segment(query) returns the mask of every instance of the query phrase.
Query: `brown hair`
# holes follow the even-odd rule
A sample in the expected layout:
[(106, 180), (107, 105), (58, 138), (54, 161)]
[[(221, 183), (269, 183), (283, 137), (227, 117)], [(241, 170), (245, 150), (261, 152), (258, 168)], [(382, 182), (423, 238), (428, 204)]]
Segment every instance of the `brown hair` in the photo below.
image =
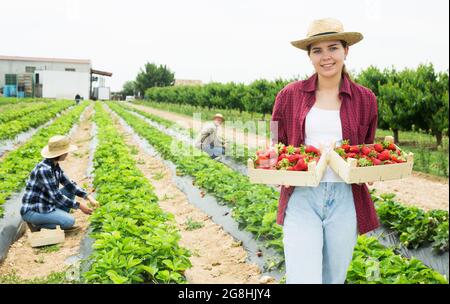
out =
[[(350, 76), (346, 68), (345, 64), (344, 63), (342, 70), (342, 75), (345, 75), (350, 78)], [(347, 46), (347, 42), (343, 40), (340, 40), (341, 43), (344, 48), (348, 47)], [(307, 51), (309, 57), (311, 49), (311, 44), (307, 46)]]

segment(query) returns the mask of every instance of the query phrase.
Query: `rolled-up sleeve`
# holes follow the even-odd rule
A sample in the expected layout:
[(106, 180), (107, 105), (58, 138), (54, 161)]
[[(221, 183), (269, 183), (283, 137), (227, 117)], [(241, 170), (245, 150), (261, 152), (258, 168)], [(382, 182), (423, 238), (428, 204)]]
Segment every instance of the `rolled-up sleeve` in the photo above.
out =
[(287, 144), (287, 137), (284, 122), (285, 124), (284, 110), (285, 96), (283, 91), (280, 91), (276, 96), (270, 125), (272, 144), (276, 144), (280, 142), (286, 144)]
[(39, 172), (41, 184), (42, 184), (48, 194), (51, 201), (56, 205), (77, 209), (80, 205), (76, 201), (69, 198), (62, 194), (59, 188), (59, 185), (53, 173), (50, 169), (43, 167)]

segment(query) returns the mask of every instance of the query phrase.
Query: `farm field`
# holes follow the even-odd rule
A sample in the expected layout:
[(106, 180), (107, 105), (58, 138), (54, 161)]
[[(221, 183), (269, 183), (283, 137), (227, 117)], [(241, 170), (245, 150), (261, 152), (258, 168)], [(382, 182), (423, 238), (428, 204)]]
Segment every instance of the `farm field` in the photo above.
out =
[[(67, 235), (65, 243), (32, 249), (28, 242), (29, 230), (8, 245), (0, 265), (0, 283), (237, 283), (284, 284), (283, 228), (275, 223), (279, 188), (251, 183), (244, 169), (248, 156), (253, 155), (258, 145), (242, 148), (246, 140), (233, 144), (233, 151), (243, 149), (244, 155), (231, 153), (222, 161), (217, 161), (192, 146), (192, 138), (198, 134), (191, 119), (193, 111), (199, 111), (206, 116), (216, 113), (217, 109), (196, 108), (177, 110), (169, 104), (146, 102), (128, 103), (111, 101), (103, 102), (84, 101), (77, 105), (69, 101), (28, 100), (20, 106), (14, 99), (0, 98), (0, 132), (5, 140), (14, 140), (23, 133), (30, 132), (29, 137), (5, 150), (0, 159), (0, 230), (6, 221), (18, 216), (15, 207), (20, 206), (20, 195), (30, 171), (41, 159), (40, 150), (54, 134), (68, 134), (78, 149), (61, 164), (67, 174), (96, 197), (101, 206), (88, 216), (76, 210), (73, 214), (81, 230)], [(395, 243), (389, 244), (378, 233), (359, 236), (347, 277), (347, 284), (448, 284), (448, 264), (433, 263), (448, 256), (448, 136), (443, 137), (442, 148), (437, 148), (431, 135), (407, 131), (400, 133), (400, 145), (417, 156), (413, 175), (405, 180), (377, 182), (370, 187), (384, 231), (395, 235)], [(389, 131), (378, 129), (376, 136), (392, 135)], [(232, 117), (238, 113), (225, 112)]]

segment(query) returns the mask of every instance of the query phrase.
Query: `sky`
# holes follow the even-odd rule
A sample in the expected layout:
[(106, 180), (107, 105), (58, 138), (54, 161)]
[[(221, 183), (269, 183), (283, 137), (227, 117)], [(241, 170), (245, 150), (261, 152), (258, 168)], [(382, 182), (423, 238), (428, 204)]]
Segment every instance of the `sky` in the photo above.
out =
[(139, 70), (147, 62), (166, 65), (174, 72), (177, 79), (197, 79), (206, 82), (249, 82), (262, 78), (268, 79), (302, 77), (313, 73), (313, 67), (305, 52), (292, 46), (289, 41), (305, 38), (308, 26), (315, 19), (331, 17), (341, 20), (346, 31), (358, 31), (364, 35), (364, 40), (350, 48), (346, 63), (348, 70), (357, 72), (371, 65), (379, 67), (413, 68), (422, 63), (432, 63), (438, 71), (449, 70), (449, 0), (364, 0), (320, 1), (280, 0), (276, 1), (258, 0), (230, 0), (226, 1), (198, 0), (167, 0), (161, 1), (125, 0), (15, 0), (1, 2), (0, 26), (2, 33), (0, 43), (0, 55), (90, 59), (95, 69), (112, 72), (113, 76), (105, 82), (114, 91), (120, 90), (125, 81), (134, 79)]

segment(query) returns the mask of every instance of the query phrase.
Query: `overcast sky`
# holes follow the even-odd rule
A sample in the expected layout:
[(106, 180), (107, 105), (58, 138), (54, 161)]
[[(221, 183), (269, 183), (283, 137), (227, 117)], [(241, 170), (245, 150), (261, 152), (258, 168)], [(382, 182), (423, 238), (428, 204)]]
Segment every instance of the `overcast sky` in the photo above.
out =
[(113, 77), (106, 82), (114, 91), (120, 89), (125, 81), (134, 79), (138, 71), (147, 61), (167, 65), (179, 79), (199, 79), (204, 82), (217, 81), (249, 82), (259, 78), (273, 79), (278, 77), (289, 78), (298, 75), (312, 74), (313, 70), (306, 53), (290, 45), (290, 41), (303, 38), (311, 21), (318, 18), (331, 17), (340, 19), (347, 31), (360, 31), (365, 36), (361, 42), (351, 47), (346, 65), (351, 70), (358, 71), (370, 65), (381, 67), (415, 67), (420, 63), (433, 63), (437, 70), (447, 70), (449, 65), (449, 0), (344, 0), (340, 1), (260, 0), (229, 0), (225, 1), (199, 0), (167, 0), (161, 1), (123, 0), (15, 0), (1, 2), (0, 27), (2, 31), (0, 46), (0, 55), (52, 57), (91, 59), (94, 68), (113, 72)]

